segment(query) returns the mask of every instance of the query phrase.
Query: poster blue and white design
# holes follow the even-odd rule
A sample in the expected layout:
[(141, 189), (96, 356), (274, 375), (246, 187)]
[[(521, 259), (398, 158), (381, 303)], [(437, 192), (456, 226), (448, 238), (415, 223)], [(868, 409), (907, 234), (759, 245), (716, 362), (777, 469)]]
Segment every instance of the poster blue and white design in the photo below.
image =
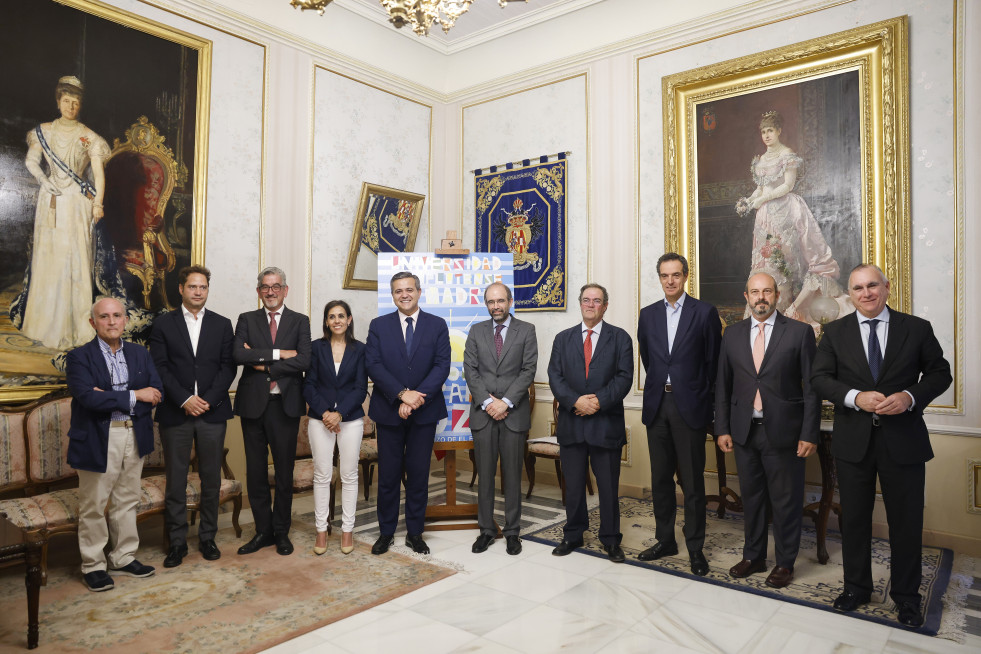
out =
[(408, 271), (418, 276), (421, 284), (420, 309), (445, 319), (448, 327), (451, 346), (451, 363), (449, 376), (443, 386), (443, 392), (449, 418), (440, 422), (436, 431), (436, 442), (471, 441), (469, 425), (470, 397), (466, 384), (463, 367), (464, 348), (471, 324), (490, 318), (483, 300), (484, 289), (493, 282), (501, 282), (513, 288), (513, 256), (508, 253), (479, 254), (450, 256), (431, 253), (390, 253), (380, 252), (378, 258), (378, 316), (397, 310), (390, 293), (390, 279), (397, 272)]

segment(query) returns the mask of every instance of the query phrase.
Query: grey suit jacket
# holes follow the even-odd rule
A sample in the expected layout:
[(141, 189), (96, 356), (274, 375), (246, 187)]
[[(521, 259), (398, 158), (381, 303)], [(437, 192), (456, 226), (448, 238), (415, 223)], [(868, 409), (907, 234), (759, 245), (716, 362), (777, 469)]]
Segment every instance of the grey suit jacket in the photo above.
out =
[(494, 422), (481, 407), (482, 403), (492, 395), (499, 399), (508, 398), (514, 406), (503, 421), (509, 430), (523, 433), (530, 429), (530, 407), (528, 390), (536, 375), (538, 355), (537, 339), (535, 326), (512, 316), (505, 338), (500, 359), (497, 358), (494, 336), (494, 320), (489, 320), (475, 324), (470, 329), (464, 350), (464, 372), (471, 398), (470, 429), (475, 430), (482, 429)]
[(801, 441), (817, 444), (820, 424), (820, 400), (811, 385), (811, 366), (816, 350), (813, 329), (807, 324), (787, 318), (778, 312), (759, 372), (753, 361), (750, 331), (755, 323), (754, 319), (748, 318), (727, 328), (722, 340), (716, 385), (715, 431), (717, 435), (730, 434), (736, 443), (745, 446), (750, 431), (755, 395), (759, 389), (763, 406), (763, 419), (767, 437), (774, 447), (793, 448)]

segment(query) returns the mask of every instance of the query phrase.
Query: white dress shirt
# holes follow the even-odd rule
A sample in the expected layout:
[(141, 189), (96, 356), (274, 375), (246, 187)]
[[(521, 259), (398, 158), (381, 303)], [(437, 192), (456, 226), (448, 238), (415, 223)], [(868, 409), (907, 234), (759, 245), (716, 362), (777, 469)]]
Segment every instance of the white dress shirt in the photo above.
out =
[[(687, 294), (683, 292), (677, 301), (674, 306), (666, 299), (664, 300), (666, 316), (668, 354), (672, 352), (673, 345), (679, 324), (684, 302)], [(671, 384), (670, 373), (666, 380), (667, 384)]]

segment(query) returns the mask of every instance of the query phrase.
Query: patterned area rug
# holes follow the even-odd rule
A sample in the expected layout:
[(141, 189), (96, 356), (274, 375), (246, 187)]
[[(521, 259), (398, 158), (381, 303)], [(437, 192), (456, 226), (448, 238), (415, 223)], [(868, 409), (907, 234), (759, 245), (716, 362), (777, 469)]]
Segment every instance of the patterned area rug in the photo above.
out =
[[(144, 579), (116, 576), (114, 590), (93, 594), (83, 586), (76, 561), (49, 570), (49, 582), (41, 591), (40, 652), (67, 654), (78, 652), (257, 652), (427, 585), (453, 574), (452, 570), (393, 552), (381, 557), (370, 555), (370, 546), (359, 542), (351, 555), (341, 555), (335, 538), (326, 555), (316, 556), (300, 543), (312, 542), (315, 535), (311, 524), (295, 521), (290, 535), (297, 547), (292, 556), (279, 556), (269, 547), (247, 557), (234, 554), (241, 542), (230, 528), (219, 531), (216, 541), (224, 554), (217, 562), (206, 562), (194, 550), (177, 569), (162, 569), (159, 542), (145, 542), (139, 558), (157, 567), (157, 575)], [(26, 608), (23, 567), (0, 570), (0, 652), (26, 649)]]
[[(622, 545), (630, 564), (819, 609), (833, 611), (832, 602), (841, 591), (843, 579), (840, 538), (837, 533), (828, 533), (827, 543), (830, 559), (826, 565), (819, 564), (816, 555), (816, 533), (805, 525), (793, 583), (785, 589), (776, 590), (765, 586), (765, 574), (752, 575), (744, 579), (733, 579), (727, 571), (742, 559), (743, 523), (740, 514), (720, 518), (709, 512), (704, 551), (711, 567), (707, 577), (692, 576), (681, 530), (684, 523), (683, 510), (679, 507), (675, 534), (681, 550), (679, 555), (648, 563), (638, 561), (635, 555), (654, 544), (654, 519), (650, 502), (628, 497), (620, 497)], [(916, 632), (937, 636), (943, 610), (942, 600), (950, 578), (953, 553), (948, 549), (923, 547), (923, 594), (925, 624)], [(850, 614), (855, 617), (893, 627), (897, 626), (895, 605), (888, 596), (890, 550), (887, 540), (873, 539), (873, 565), (874, 591), (871, 603)], [(584, 537), (586, 553), (606, 558), (596, 532), (599, 525), (598, 507), (590, 511), (590, 529)], [(522, 537), (537, 542), (556, 544), (561, 540), (564, 521)], [(771, 569), (773, 564), (771, 536), (769, 547)]]

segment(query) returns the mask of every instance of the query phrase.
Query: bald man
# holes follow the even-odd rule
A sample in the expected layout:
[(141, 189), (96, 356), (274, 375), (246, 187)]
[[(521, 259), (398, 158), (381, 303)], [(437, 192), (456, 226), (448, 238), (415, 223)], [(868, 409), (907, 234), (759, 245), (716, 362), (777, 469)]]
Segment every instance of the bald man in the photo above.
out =
[[(154, 568), (141, 563), (134, 557), (140, 541), (136, 524), (143, 459), (154, 447), (151, 409), (162, 400), (163, 384), (145, 347), (122, 340), (128, 317), (124, 305), (115, 298), (102, 298), (92, 305), (90, 323), (96, 331), (95, 339), (67, 353), (66, 368), (67, 383), (72, 395), (67, 463), (77, 471), (79, 480), (79, 523), (78, 536), (84, 582), (92, 592), (111, 590), (114, 584), (109, 572), (137, 577), (154, 575)], [(112, 545), (107, 558), (105, 550), (107, 542)]]
[(816, 349), (815, 336), (810, 325), (787, 318), (776, 311), (779, 294), (774, 279), (767, 273), (757, 273), (748, 278), (744, 295), (753, 313), (750, 317), (727, 328), (723, 336), (716, 385), (715, 427), (719, 446), (725, 452), (735, 452), (744, 512), (744, 543), (743, 560), (729, 570), (731, 577), (741, 578), (767, 570), (767, 500), (772, 504), (775, 565), (764, 583), (779, 589), (791, 583), (800, 543), (804, 485), (805, 458), (814, 453), (819, 436), (820, 404), (817, 394), (811, 387), (811, 365)]

